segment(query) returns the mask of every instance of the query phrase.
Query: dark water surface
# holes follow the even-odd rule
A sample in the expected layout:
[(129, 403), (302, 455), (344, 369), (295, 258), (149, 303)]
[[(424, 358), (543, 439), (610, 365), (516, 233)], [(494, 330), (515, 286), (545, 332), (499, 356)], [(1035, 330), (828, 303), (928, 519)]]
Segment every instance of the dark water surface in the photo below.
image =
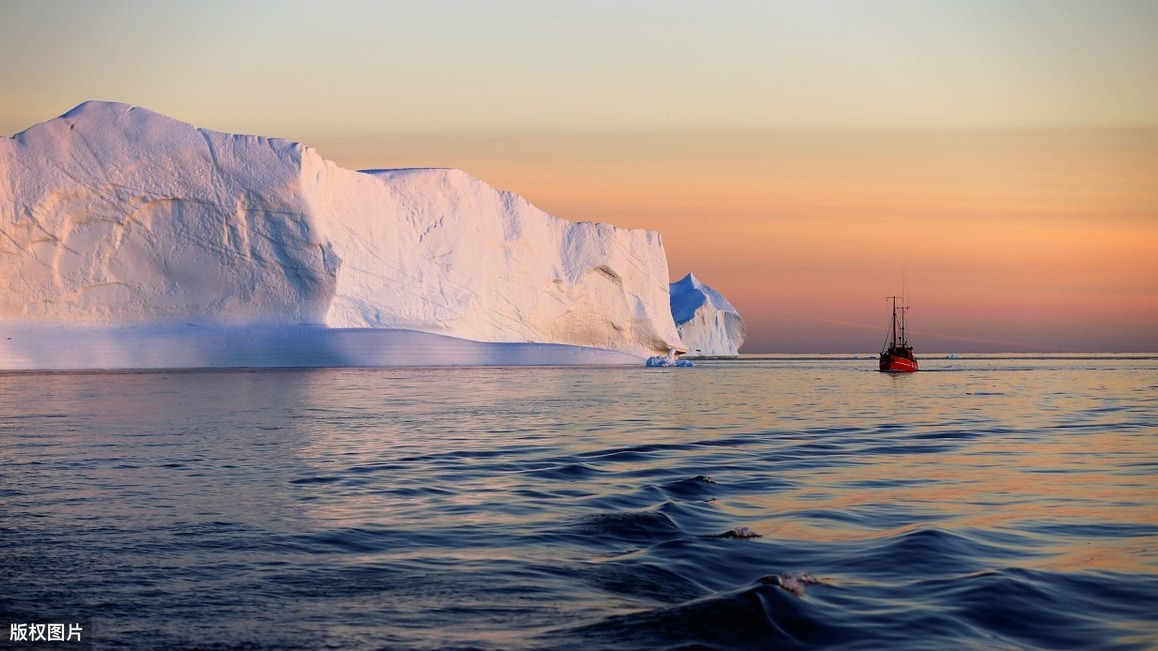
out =
[(815, 648), (1158, 648), (1158, 356), (994, 356), (922, 361), (923, 371), (906, 377), (878, 374), (873, 359), (780, 357), (699, 363), (694, 369), (539, 368), (0, 374), (0, 623), (46, 620), (49, 613), (91, 618), (96, 648), (509, 649)]

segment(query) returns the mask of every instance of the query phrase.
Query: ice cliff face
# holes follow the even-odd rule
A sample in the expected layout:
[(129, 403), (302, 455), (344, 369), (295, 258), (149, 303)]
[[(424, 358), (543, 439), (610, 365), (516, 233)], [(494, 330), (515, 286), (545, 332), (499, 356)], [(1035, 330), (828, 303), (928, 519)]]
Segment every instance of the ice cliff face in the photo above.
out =
[(657, 233), (595, 223), (575, 223), (552, 217), (513, 194), (496, 190), (458, 170), (424, 169), (359, 172), (342, 169), (302, 145), (281, 140), (206, 131), (138, 107), (90, 101), (62, 116), (0, 141), (0, 323), (139, 326), (151, 324), (194, 323), (218, 326), (313, 324), (339, 328), (405, 328), (482, 341), (566, 343), (647, 355), (682, 347), (669, 309), (666, 254)]
[(680, 280), (670, 285), (670, 302), (672, 315), (690, 356), (737, 356), (745, 335), (745, 326), (737, 310), (717, 291), (700, 281), (691, 273)]

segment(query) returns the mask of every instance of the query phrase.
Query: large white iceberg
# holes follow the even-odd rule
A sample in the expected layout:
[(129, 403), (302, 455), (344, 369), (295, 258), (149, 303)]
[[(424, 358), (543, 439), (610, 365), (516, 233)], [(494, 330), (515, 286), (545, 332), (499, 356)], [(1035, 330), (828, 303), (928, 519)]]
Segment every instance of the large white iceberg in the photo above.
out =
[(736, 308), (717, 291), (690, 274), (670, 285), (671, 312), (689, 356), (712, 357), (728, 357), (737, 356), (745, 335), (744, 323)]
[[(666, 256), (658, 233), (591, 222), (571, 222), (548, 215), (511, 192), (499, 191), (457, 169), (418, 169), (359, 172), (343, 169), (296, 142), (203, 130), (136, 106), (88, 101), (65, 114), (0, 142), (0, 368), (25, 368), (40, 363), (22, 345), (52, 349), (51, 332), (62, 333), (60, 341), (89, 337), (99, 345), (148, 331), (179, 345), (198, 339), (196, 332), (295, 329), (286, 340), (304, 342), (315, 336), (334, 338), (333, 329), (415, 331), (481, 342), (564, 344), (613, 351), (620, 362), (684, 349), (669, 310)], [(348, 364), (391, 365), (389, 354), (369, 354)], [(105, 367), (132, 365), (131, 354), (119, 365), (115, 355), (100, 363)]]

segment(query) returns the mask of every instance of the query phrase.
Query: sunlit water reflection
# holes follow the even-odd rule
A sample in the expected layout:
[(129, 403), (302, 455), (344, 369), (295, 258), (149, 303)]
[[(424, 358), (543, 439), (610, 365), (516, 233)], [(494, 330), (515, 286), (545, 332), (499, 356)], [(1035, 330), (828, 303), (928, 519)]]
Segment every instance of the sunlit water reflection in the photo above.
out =
[[(5, 576), (0, 616), (30, 621), (57, 611), (93, 618), (98, 647), (234, 646), (290, 648), (614, 648), (815, 646), (1149, 648), (1158, 635), (1158, 357), (1068, 356), (922, 360), (922, 372), (901, 377), (875, 373), (873, 359), (789, 357), (699, 363), (694, 369), (596, 368), (514, 368), (0, 375), (0, 571)], [(794, 593), (784, 581), (804, 575), (818, 579)], [(745, 526), (762, 537), (721, 536)]]

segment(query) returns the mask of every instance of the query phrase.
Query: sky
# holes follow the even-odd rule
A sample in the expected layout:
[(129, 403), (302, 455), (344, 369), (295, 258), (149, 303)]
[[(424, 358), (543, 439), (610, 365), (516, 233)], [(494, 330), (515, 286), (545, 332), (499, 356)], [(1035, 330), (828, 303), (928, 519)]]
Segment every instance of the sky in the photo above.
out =
[(211, 129), (287, 138), (305, 143), (342, 166), (353, 168), (440, 166), (458, 167), (559, 217), (658, 230), (664, 238), (672, 281), (691, 271), (730, 298), (749, 327), (744, 352), (872, 352), (881, 348), (889, 318), (887, 295), (908, 295), (912, 344), (921, 352), (1025, 351), (1158, 352), (1158, 38), (1158, 2), (1142, 1), (1006, 0), (765, 0), (757, 2), (603, 1), (221, 2), (0, 0), (0, 134), (11, 135), (93, 98), (135, 104)]

